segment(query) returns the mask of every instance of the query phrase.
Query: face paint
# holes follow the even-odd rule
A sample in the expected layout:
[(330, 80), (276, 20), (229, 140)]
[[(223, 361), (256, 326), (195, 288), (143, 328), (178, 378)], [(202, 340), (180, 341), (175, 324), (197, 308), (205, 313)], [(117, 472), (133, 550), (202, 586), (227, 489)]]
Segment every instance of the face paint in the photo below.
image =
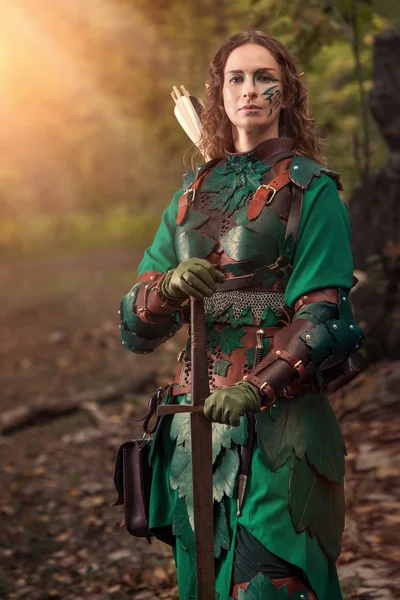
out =
[(272, 82), (279, 82), (279, 79), (274, 78), (270, 73), (269, 69), (258, 69), (253, 75), (253, 85), (255, 86), (258, 79), (259, 77), (261, 81), (263, 77), (265, 80), (261, 83)]
[(279, 116), (281, 108), (282, 96), (283, 91), (280, 66), (273, 55), (265, 48), (256, 44), (246, 44), (233, 50), (227, 60), (225, 67), (223, 89), (223, 96), (224, 108), (228, 117), (232, 124), (234, 135), (238, 132), (248, 135), (250, 131), (258, 131), (257, 136), (277, 137), (279, 133)]
[(264, 98), (269, 104), (270, 106), (269, 117), (272, 113), (273, 109), (275, 109), (279, 107), (281, 102), (281, 92), (278, 87), (277, 85), (271, 87), (264, 91), (261, 95), (265, 97)]

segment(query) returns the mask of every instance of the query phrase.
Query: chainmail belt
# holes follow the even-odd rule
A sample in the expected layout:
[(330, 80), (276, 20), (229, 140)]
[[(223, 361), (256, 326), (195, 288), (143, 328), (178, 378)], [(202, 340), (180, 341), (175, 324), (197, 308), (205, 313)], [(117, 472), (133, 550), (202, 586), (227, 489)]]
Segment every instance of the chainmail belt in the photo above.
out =
[(205, 315), (219, 316), (232, 306), (234, 316), (236, 319), (240, 317), (246, 307), (250, 306), (256, 324), (258, 325), (265, 310), (268, 306), (278, 317), (283, 314), (282, 308), (284, 305), (284, 292), (249, 291), (237, 289), (239, 290), (216, 292), (209, 298), (204, 298)]

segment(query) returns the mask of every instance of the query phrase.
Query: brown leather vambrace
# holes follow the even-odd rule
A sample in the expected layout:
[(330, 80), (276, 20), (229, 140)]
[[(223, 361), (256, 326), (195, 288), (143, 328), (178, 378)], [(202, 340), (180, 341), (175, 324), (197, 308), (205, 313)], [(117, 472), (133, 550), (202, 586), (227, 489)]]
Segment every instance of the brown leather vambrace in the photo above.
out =
[(135, 306), (137, 314), (143, 322), (153, 324), (167, 320), (170, 316), (183, 308), (188, 301), (186, 297), (180, 301), (176, 301), (166, 297), (161, 290), (161, 286), (168, 273), (162, 273), (154, 271), (149, 271), (142, 274), (138, 279), (138, 283), (143, 282), (138, 288), (135, 302)]
[[(316, 326), (311, 320), (299, 318), (276, 333), (273, 348), (251, 373), (243, 377), (244, 380), (254, 385), (259, 391), (262, 397), (263, 403), (261, 411), (275, 403), (275, 395), (283, 388), (293, 382), (300, 382), (308, 375), (306, 368), (310, 360), (309, 349), (300, 337), (301, 334)], [(327, 301), (337, 305), (338, 301), (337, 287), (312, 291), (298, 299), (295, 304), (296, 312), (306, 305), (318, 302)]]

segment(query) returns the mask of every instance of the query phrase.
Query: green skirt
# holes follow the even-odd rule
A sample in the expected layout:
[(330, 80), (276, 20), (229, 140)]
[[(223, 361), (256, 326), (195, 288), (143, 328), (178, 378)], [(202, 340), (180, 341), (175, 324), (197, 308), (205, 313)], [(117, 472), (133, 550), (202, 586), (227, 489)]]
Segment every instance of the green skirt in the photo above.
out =
[[(214, 485), (214, 502), (216, 590), (216, 599), (228, 600), (231, 589), (236, 533), (238, 524), (245, 528), (272, 553), (301, 569), (319, 600), (341, 600), (341, 595), (334, 558), (340, 550), (343, 504), (342, 467), (344, 451), (343, 439), (335, 417), (324, 393), (295, 399), (278, 401), (276, 409), (257, 414), (256, 438), (241, 516), (237, 516), (237, 501), (234, 486), (226, 484), (222, 493), (218, 485)], [(188, 416), (163, 417), (158, 433), (157, 451), (152, 455), (153, 471), (149, 520), (150, 528), (156, 533), (172, 525), (176, 545), (173, 550), (177, 568), (180, 600), (197, 600), (194, 540), (191, 524), (190, 497), (185, 495), (191, 468), (184, 451), (190, 451), (187, 429)], [(235, 457), (237, 446), (233, 440), (229, 449), (226, 440), (229, 433), (238, 441), (237, 428), (213, 424), (213, 444), (218, 437), (220, 454), (214, 461), (214, 475), (218, 469), (231, 474), (238, 462)], [(187, 403), (188, 397), (180, 396), (177, 401)], [(185, 473), (185, 489), (181, 483)]]

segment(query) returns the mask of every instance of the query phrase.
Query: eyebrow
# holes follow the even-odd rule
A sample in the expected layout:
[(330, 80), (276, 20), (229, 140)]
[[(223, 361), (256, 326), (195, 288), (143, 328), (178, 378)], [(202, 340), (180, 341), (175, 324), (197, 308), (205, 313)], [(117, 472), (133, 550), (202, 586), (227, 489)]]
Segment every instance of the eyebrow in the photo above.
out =
[[(276, 71), (275, 69), (266, 67), (262, 67), (264, 68), (259, 68), (254, 71), (254, 73), (265, 71)], [(226, 74), (239, 74), (244, 72), (245, 71), (241, 70), (237, 69), (239, 70), (231, 70), (224, 73)]]

